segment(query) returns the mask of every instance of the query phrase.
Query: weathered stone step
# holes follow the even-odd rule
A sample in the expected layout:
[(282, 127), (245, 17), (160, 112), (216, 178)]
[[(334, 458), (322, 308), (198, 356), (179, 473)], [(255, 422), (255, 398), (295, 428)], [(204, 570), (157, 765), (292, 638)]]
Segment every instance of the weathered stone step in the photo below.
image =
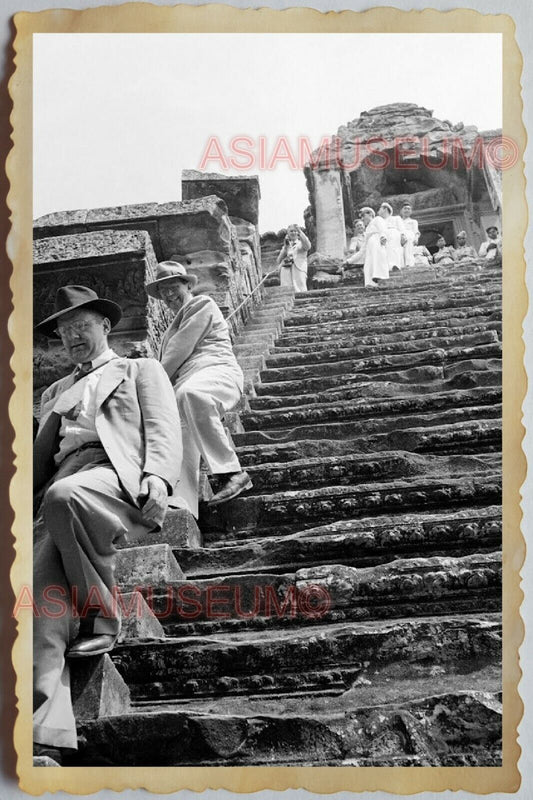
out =
[(412, 312), (406, 315), (401, 313), (383, 318), (379, 316), (366, 318), (361, 322), (356, 319), (340, 320), (333, 322), (323, 322), (312, 327), (308, 326), (284, 328), (275, 343), (283, 346), (291, 346), (300, 343), (325, 341), (328, 337), (381, 335), (417, 331), (423, 328), (429, 332), (444, 327), (457, 327), (467, 325), (501, 321), (501, 306), (492, 306), (477, 308), (476, 306), (459, 310), (454, 310), (451, 316), (449, 311), (425, 312)]
[(433, 297), (426, 299), (414, 297), (396, 301), (391, 298), (388, 302), (381, 294), (379, 302), (357, 306), (351, 305), (345, 308), (338, 309), (334, 308), (310, 312), (302, 311), (298, 313), (293, 312), (286, 317), (284, 323), (287, 328), (348, 319), (358, 319), (365, 317), (385, 316), (391, 314), (410, 313), (414, 311), (423, 311), (427, 312), (446, 309), (453, 315), (454, 310), (473, 306), (495, 308), (501, 301), (501, 296), (496, 294), (479, 297), (476, 293), (470, 294), (460, 294), (457, 298), (451, 298), (444, 296)]
[(498, 341), (490, 344), (470, 347), (430, 348), (421, 352), (395, 355), (387, 355), (343, 360), (276, 368), (268, 368), (261, 371), (261, 379), (263, 383), (280, 382), (287, 380), (294, 380), (334, 375), (350, 375), (356, 372), (368, 372), (390, 370), (394, 368), (410, 368), (415, 365), (436, 365), (445, 364), (455, 361), (470, 359), (492, 358), (501, 356), (501, 345)]
[(468, 508), (453, 512), (401, 514), (338, 521), (280, 538), (271, 537), (252, 539), (237, 543), (229, 542), (194, 550), (183, 548), (173, 551), (188, 579), (210, 577), (225, 573), (237, 574), (291, 572), (302, 567), (338, 563), (354, 566), (367, 566), (413, 555), (459, 555), (460, 551), (480, 552), (501, 547), (501, 506), (489, 506), (480, 508)]
[(382, 371), (355, 372), (351, 374), (343, 374), (306, 378), (306, 379), (274, 381), (266, 383), (257, 383), (255, 389), (258, 395), (280, 396), (296, 394), (301, 395), (341, 388), (343, 389), (371, 382), (387, 381), (405, 384), (418, 383), (428, 383), (441, 380), (447, 380), (468, 372), (488, 373), (493, 372), (501, 372), (502, 367), (501, 358), (469, 358), (448, 364), (422, 364), (415, 367), (403, 367), (397, 364), (396, 369), (388, 369), (384, 366)]
[(365, 437), (332, 439), (326, 438), (308, 439), (304, 438), (288, 440), (284, 437), (277, 441), (268, 435), (255, 432), (258, 440), (252, 445), (241, 445), (236, 448), (241, 462), (246, 467), (264, 463), (281, 461), (285, 462), (306, 458), (317, 458), (335, 455), (339, 457), (346, 454), (379, 452), (393, 450), (403, 450), (415, 453), (455, 453), (454, 447), (461, 454), (477, 454), (481, 452), (493, 452), (492, 448), (501, 449), (501, 419), (464, 421), (459, 426), (454, 424), (407, 428)]
[(341, 331), (311, 342), (302, 341), (297, 343), (284, 345), (276, 342), (271, 351), (272, 357), (286, 353), (312, 353), (335, 348), (340, 349), (356, 346), (365, 346), (386, 344), (415, 343), (422, 345), (422, 341), (429, 340), (438, 346), (439, 341), (447, 338), (469, 336), (490, 331), (501, 332), (502, 324), (498, 321), (485, 321), (458, 326), (442, 326), (434, 328), (412, 329), (405, 330), (401, 327), (393, 333), (377, 333), (373, 335), (347, 335)]
[(323, 403), (331, 403), (359, 398), (372, 396), (376, 398), (408, 396), (412, 395), (419, 396), (456, 390), (487, 386), (497, 387), (501, 385), (501, 362), (499, 362), (500, 370), (492, 369), (485, 371), (467, 371), (454, 376), (446, 380), (435, 379), (430, 382), (409, 382), (401, 383), (397, 381), (375, 380), (353, 384), (345, 388), (331, 389), (326, 391), (295, 395), (264, 395), (251, 398), (249, 403), (251, 410), (263, 410)]
[(382, 399), (355, 398), (333, 402), (325, 402), (295, 407), (285, 406), (279, 409), (247, 412), (241, 418), (245, 430), (260, 430), (279, 429), (317, 423), (322, 425), (331, 421), (339, 422), (367, 417), (374, 418), (385, 418), (393, 415), (420, 414), (441, 410), (462, 408), (468, 406), (491, 406), (501, 403), (501, 388), (489, 386), (464, 390), (455, 390), (418, 396), (397, 397)]
[(79, 732), (85, 743), (70, 763), (74, 766), (217, 766), (290, 765), (459, 767), (472, 766), (501, 766), (502, 705), (497, 676), (481, 669), (461, 678), (461, 690), (457, 690), (457, 676), (439, 678), (439, 693), (435, 694), (435, 678), (414, 681), (399, 695), (397, 681), (381, 686), (367, 705), (361, 702), (360, 686), (337, 699), (325, 696), (321, 705), (313, 695), (308, 704), (297, 694), (292, 702), (273, 701), (267, 711), (250, 702), (235, 709), (235, 702), (214, 711), (212, 702), (200, 711), (154, 709), (82, 723)]
[[(424, 284), (430, 288), (438, 287), (439, 291), (448, 287), (452, 289), (463, 283), (484, 285), (493, 282), (501, 284), (502, 274), (501, 269), (485, 269), (480, 273), (473, 273), (471, 267), (466, 267), (463, 272), (459, 267), (451, 275), (442, 274), (435, 280), (433, 265), (425, 274), (429, 278), (409, 285), (409, 278), (414, 277), (420, 278), (422, 271), (416, 269), (416, 272), (404, 270), (400, 273), (392, 273), (389, 283), (389, 288), (395, 292), (403, 287), (407, 287), (412, 291), (418, 291), (419, 287), (424, 289)], [(351, 292), (358, 291), (353, 286), (341, 284), (336, 286), (309, 290), (305, 293), (299, 293), (295, 295), (295, 305), (317, 299), (325, 299), (345, 296)]]
[(401, 284), (395, 285), (386, 285), (385, 291), (368, 293), (364, 288), (346, 287), (344, 292), (338, 294), (319, 297), (307, 296), (297, 298), (292, 309), (292, 315), (333, 308), (348, 308), (356, 305), (361, 307), (370, 308), (377, 305), (380, 301), (384, 303), (408, 301), (414, 298), (422, 300), (439, 296), (453, 303), (463, 295), (474, 295), (478, 298), (501, 295), (501, 280), (494, 280), (482, 281), (478, 278), (457, 283), (442, 282), (438, 281), (424, 285), (419, 284), (415, 287)]
[[(466, 406), (462, 408), (445, 409), (437, 413), (430, 412), (418, 414), (396, 415), (349, 420), (341, 422), (329, 422), (313, 424), (309, 422), (291, 428), (273, 429), (269, 431), (255, 430), (234, 434), (233, 439), (236, 445), (252, 445), (270, 442), (293, 441), (301, 439), (353, 439), (357, 437), (374, 437), (378, 434), (397, 432), (406, 429), (429, 427), (433, 428), (455, 424), (458, 436), (460, 436), (459, 427), (461, 423), (477, 420), (498, 420), (501, 426), (502, 405), (489, 405), (487, 406)], [(364, 441), (355, 450), (360, 451), (366, 447)], [(396, 449), (412, 449), (412, 447), (399, 445)], [(453, 431), (448, 441), (453, 444)], [(377, 446), (378, 450), (384, 449)]]
[[(375, 680), (377, 675), (408, 667), (422, 676), (430, 659), (433, 670), (438, 664), (441, 674), (454, 673), (458, 667), (470, 669), (498, 663), (501, 656), (501, 624), (496, 615), (483, 619), (457, 616), (373, 623), (318, 625), (311, 630), (258, 632), (211, 637), (171, 638), (151, 645), (141, 644), (122, 645), (113, 652), (113, 661), (129, 688), (133, 700), (163, 701), (191, 697), (214, 696), (263, 695), (285, 693), (334, 691), (339, 694), (350, 688), (356, 679)], [(439, 645), (429, 657), (429, 648), (438, 641)]]
[(205, 541), (210, 542), (220, 538), (241, 538), (269, 535), (279, 536), (337, 520), (383, 513), (398, 513), (415, 509), (422, 510), (440, 509), (463, 506), (495, 504), (501, 502), (501, 478), (499, 474), (472, 475), (466, 474), (460, 477), (426, 478), (418, 476), (410, 480), (395, 479), (391, 481), (361, 484), (357, 486), (330, 486), (316, 489), (279, 492), (269, 495), (241, 496), (220, 506), (202, 509), (200, 519)]
[(416, 475), (451, 477), (458, 474), (495, 472), (501, 469), (501, 456), (497, 454), (490, 454), (482, 456), (430, 455), (422, 455), (399, 451), (390, 451), (385, 453), (337, 455), (312, 459), (308, 458), (283, 462), (263, 463), (246, 467), (253, 481), (253, 488), (247, 496), (297, 488), (301, 489), (329, 485), (350, 485), (360, 482), (380, 481), (401, 477), (412, 477)]
[(456, 336), (437, 337), (430, 339), (426, 338), (416, 341), (382, 342), (364, 345), (354, 341), (350, 347), (339, 347), (334, 345), (324, 349), (310, 350), (299, 352), (295, 350), (285, 353), (272, 353), (266, 356), (266, 364), (267, 368), (290, 367), (340, 361), (392, 354), (417, 353), (437, 349), (466, 348), (494, 343), (499, 341), (496, 331), (485, 331), (479, 333)]
[(472, 554), (413, 556), (360, 567), (343, 564), (327, 564), (301, 568), (291, 573), (233, 573), (161, 585), (147, 589), (147, 604), (162, 624), (168, 636), (207, 635), (223, 633), (245, 635), (254, 629), (268, 631), (284, 627), (294, 631), (302, 627), (368, 620), (426, 617), (436, 613), (484, 613), (501, 610), (501, 552), (493, 551)]

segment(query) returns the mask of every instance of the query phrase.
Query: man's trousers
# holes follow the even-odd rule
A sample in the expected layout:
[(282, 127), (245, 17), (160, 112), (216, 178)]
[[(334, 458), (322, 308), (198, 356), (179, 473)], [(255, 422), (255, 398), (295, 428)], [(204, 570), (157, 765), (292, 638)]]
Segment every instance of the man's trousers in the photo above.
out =
[(101, 448), (90, 448), (70, 454), (61, 465), (44, 495), (40, 513), (35, 525), (34, 560), (34, 600), (37, 610), (34, 617), (34, 742), (57, 747), (77, 748), (76, 731), (70, 692), (70, 676), (65, 650), (78, 633), (118, 634), (120, 630), (120, 611), (114, 593), (114, 574), (116, 543), (127, 541), (128, 532), (140, 534), (153, 526), (143, 520), (140, 510), (132, 505), (120, 485), (118, 477)]
[(237, 472), (241, 470), (239, 461), (226, 433), (222, 420), (225, 413), (235, 408), (242, 395), (242, 373), (223, 365), (219, 367), (206, 367), (175, 383), (175, 392), (182, 426), (183, 448), (183, 460), (179, 483), (170, 501), (171, 505), (186, 506), (197, 518), (200, 457), (205, 461), (209, 474), (215, 475)]

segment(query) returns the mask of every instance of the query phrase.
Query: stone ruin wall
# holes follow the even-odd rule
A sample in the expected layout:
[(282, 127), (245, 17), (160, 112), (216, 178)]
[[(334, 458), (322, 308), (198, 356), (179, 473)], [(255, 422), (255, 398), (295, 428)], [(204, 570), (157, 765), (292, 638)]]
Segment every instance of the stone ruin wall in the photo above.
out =
[[(476, 126), (435, 119), (431, 110), (408, 103), (397, 103), (371, 109), (338, 130), (327, 153), (316, 151), (304, 169), (311, 205), (305, 210), (306, 227), (314, 248), (321, 255), (342, 259), (361, 207), (368, 204), (376, 210), (381, 202), (387, 200), (398, 214), (402, 202), (408, 199), (413, 205), (413, 215), (419, 222), (422, 243), (432, 247), (437, 232), (444, 234), (448, 244), (454, 244), (456, 234), (464, 228), (471, 244), (477, 249), (484, 239), (487, 224), (501, 224), (501, 174), (487, 163), (479, 167), (475, 158), (470, 168), (465, 168), (465, 161), (472, 157), (480, 138), (484, 144), (501, 135), (501, 131), (479, 132)], [(414, 152), (395, 158), (394, 144), (402, 137), (414, 137), (416, 142), (403, 145)], [(373, 155), (380, 148), (390, 160), (389, 166), (378, 168), (368, 166), (368, 160), (375, 164), (383, 164), (382, 158)], [(453, 158), (454, 146), (458, 155), (456, 165)]]
[[(137, 204), (108, 208), (56, 212), (39, 218), (34, 222), (34, 319), (38, 322), (53, 312), (55, 294), (59, 286), (71, 283), (90, 286), (101, 296), (116, 300), (124, 310), (123, 318), (111, 335), (112, 346), (121, 354), (134, 357), (155, 355), (161, 335), (170, 320), (169, 312), (146, 294), (145, 283), (154, 278), (157, 261), (178, 260), (200, 279), (195, 291), (211, 295), (227, 317), (231, 315), (230, 326), (233, 336), (237, 335), (261, 299), (261, 290), (252, 293), (261, 281), (261, 254), (258, 229), (259, 184), (257, 177), (235, 178), (184, 171), (182, 178), (183, 202)], [(60, 344), (35, 333), (34, 342), (34, 387), (37, 400), (44, 388), (70, 370)]]

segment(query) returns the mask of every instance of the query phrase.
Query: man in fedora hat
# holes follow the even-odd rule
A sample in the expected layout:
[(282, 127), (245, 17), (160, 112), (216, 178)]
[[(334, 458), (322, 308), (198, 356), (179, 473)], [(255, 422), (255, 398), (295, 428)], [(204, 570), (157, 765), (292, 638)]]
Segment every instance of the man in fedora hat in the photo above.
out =
[(217, 505), (233, 498), (252, 486), (248, 473), (242, 470), (235, 452), (222, 423), (222, 416), (236, 406), (243, 392), (243, 375), (233, 353), (228, 326), (217, 304), (207, 295), (193, 295), (192, 290), (197, 282), (197, 276), (188, 273), (181, 263), (166, 260), (157, 266), (156, 279), (145, 286), (149, 295), (165, 303), (176, 316), (163, 336), (160, 348), (159, 358), (174, 387), (182, 426), (183, 444), (183, 466), (175, 497), (176, 502), (186, 506), (194, 515), (198, 516), (198, 490), (200, 455), (204, 460), (211, 476), (215, 476), (219, 486), (209, 505)]
[[(101, 299), (88, 287), (69, 285), (57, 290), (55, 311), (35, 328), (50, 338), (60, 338), (70, 360), (77, 365), (73, 372), (51, 385), (42, 395), (40, 423), (34, 446), (34, 489), (43, 496), (36, 527), (34, 554), (34, 601), (43, 611), (34, 618), (34, 737), (36, 755), (51, 749), (76, 748), (76, 733), (70, 695), (68, 666), (65, 657), (76, 658), (103, 654), (113, 648), (120, 629), (120, 616), (114, 584), (115, 545), (136, 540), (145, 533), (162, 525), (169, 497), (179, 477), (181, 450), (179, 417), (172, 387), (164, 370), (155, 359), (122, 359), (108, 346), (108, 335), (121, 316), (121, 308), (112, 301)], [(62, 614), (57, 613), (59, 600), (69, 599)]]

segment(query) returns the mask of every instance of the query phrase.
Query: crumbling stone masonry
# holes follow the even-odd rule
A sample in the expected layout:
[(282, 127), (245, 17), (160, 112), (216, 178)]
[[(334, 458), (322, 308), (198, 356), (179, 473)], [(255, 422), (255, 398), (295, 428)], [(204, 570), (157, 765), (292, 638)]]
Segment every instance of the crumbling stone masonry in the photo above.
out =
[(328, 147), (314, 152), (305, 169), (310, 205), (305, 214), (307, 229), (317, 252), (324, 256), (343, 258), (347, 239), (360, 208), (366, 205), (376, 207), (384, 200), (389, 201), (397, 214), (401, 201), (408, 200), (413, 204), (413, 216), (418, 220), (421, 233), (420, 244), (432, 247), (438, 235), (444, 235), (448, 244), (454, 244), (457, 232), (465, 230), (471, 244), (477, 249), (485, 237), (487, 224), (500, 224), (501, 208), (501, 174), (485, 155), (479, 160), (479, 153), (487, 154), (483, 147), (500, 135), (501, 131), (479, 131), (475, 126), (436, 120), (431, 110), (409, 103), (396, 103), (371, 109), (340, 128)]

